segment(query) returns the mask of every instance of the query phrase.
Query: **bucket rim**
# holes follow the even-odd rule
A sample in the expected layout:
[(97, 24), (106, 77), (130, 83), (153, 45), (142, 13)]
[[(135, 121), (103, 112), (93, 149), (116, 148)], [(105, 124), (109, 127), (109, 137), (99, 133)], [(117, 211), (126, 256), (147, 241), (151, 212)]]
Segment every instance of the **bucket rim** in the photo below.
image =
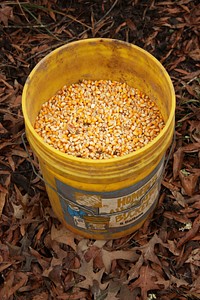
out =
[[(52, 51), (40, 60), (35, 66), (32, 70), (27, 78), (23, 89), (22, 96), (22, 109), (25, 121), (25, 125), (34, 137), (41, 145), (48, 152), (54, 155), (62, 160), (70, 160), (71, 162), (82, 163), (92, 165), (100, 165), (111, 164), (123, 161), (128, 159), (140, 157), (143, 152), (146, 152), (150, 149), (155, 145), (156, 145), (160, 138), (166, 134), (174, 120), (175, 116), (176, 99), (174, 87), (171, 79), (167, 71), (161, 63), (160, 61), (147, 51), (137, 45), (116, 39), (106, 38), (89, 38), (87, 39), (79, 40), (67, 43), (59, 47)], [(30, 81), (34, 74), (41, 66), (45, 61), (48, 58), (56, 54), (66, 48), (71, 47), (82, 45), (90, 43), (90, 44), (95, 43), (100, 43), (107, 42), (112, 43), (116, 46), (122, 46), (130, 47), (139, 51), (143, 53), (151, 59), (162, 70), (163, 74), (167, 80), (171, 93), (172, 99), (172, 103), (169, 116), (166, 123), (164, 127), (157, 136), (150, 142), (148, 144), (137, 150), (128, 154), (121, 156), (112, 158), (100, 159), (84, 158), (78, 157), (64, 153), (56, 149), (45, 142), (35, 130), (30, 121), (28, 115), (26, 108), (26, 96)]]

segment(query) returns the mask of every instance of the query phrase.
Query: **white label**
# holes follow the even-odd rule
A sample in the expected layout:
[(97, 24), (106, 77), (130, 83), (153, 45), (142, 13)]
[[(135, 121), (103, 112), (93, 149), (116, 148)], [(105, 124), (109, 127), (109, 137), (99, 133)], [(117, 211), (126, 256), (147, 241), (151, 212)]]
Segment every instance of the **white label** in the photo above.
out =
[[(120, 197), (108, 199), (102, 199), (102, 207), (99, 208), (99, 212), (100, 214), (104, 213), (108, 213), (119, 212), (124, 210), (130, 207), (130, 209), (134, 207), (135, 207), (135, 211), (138, 205), (139, 208), (145, 200), (147, 198), (142, 199), (142, 203), (139, 202), (141, 202), (141, 198), (146, 194), (152, 193), (151, 189), (155, 191), (155, 190), (158, 191), (158, 188), (156, 182), (160, 178), (163, 168), (163, 163), (158, 170), (149, 181), (140, 188), (137, 190), (127, 195)], [(155, 184), (154, 188), (152, 186)]]
[(159, 186), (157, 182), (152, 188), (146, 195), (143, 199), (141, 205), (132, 209), (130, 208), (131, 209), (127, 212), (116, 215), (111, 216), (109, 223), (109, 227), (117, 227), (124, 226), (130, 224), (134, 222), (148, 211), (154, 203), (155, 202), (159, 192)]

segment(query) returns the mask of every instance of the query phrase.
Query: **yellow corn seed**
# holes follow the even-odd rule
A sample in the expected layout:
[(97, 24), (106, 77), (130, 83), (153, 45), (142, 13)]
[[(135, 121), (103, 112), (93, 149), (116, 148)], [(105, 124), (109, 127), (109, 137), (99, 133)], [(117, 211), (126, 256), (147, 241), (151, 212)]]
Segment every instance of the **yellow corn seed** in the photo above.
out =
[(124, 83), (108, 80), (83, 80), (82, 82), (68, 86), (65, 85), (59, 92), (48, 101), (44, 103), (36, 119), (34, 127), (36, 132), (44, 139), (44, 141), (56, 149), (61, 151), (67, 154), (84, 158), (97, 159), (104, 159), (126, 155), (143, 147), (155, 138), (163, 128), (165, 124), (162, 116), (155, 102), (151, 101), (147, 95), (137, 89), (131, 87)]

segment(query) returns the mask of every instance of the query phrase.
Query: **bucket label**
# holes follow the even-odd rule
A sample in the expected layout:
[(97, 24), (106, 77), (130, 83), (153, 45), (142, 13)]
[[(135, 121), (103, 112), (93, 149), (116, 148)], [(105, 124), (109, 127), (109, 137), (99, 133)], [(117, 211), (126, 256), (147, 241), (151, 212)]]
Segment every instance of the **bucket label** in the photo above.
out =
[(109, 229), (110, 234), (122, 230), (122, 226), (125, 229), (135, 225), (143, 220), (154, 208), (156, 204), (160, 188), (161, 181), (164, 162), (164, 158), (162, 160), (153, 172), (144, 179), (131, 187), (112, 192), (96, 193), (80, 190), (72, 187), (56, 179), (56, 184), (58, 192), (60, 195), (60, 201), (66, 223), (67, 223), (84, 231), (91, 232), (105, 233)]

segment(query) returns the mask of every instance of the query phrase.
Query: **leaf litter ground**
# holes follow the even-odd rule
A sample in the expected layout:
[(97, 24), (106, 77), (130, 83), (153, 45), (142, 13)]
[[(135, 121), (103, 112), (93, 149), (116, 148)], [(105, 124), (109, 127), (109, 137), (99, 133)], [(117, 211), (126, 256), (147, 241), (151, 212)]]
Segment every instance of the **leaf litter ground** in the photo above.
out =
[[(144, 299), (181, 299), (200, 299), (200, 218), (199, 214), (200, 206), (199, 180), (200, 172), (200, 72), (199, 67), (200, 55), (199, 40), (200, 18), (200, 1), (183, 0), (177, 1), (102, 0), (92, 1), (79, 0), (75, 1), (48, 0), (18, 1), (2, 1), (0, 5), (0, 33), (1, 56), (0, 69), (0, 182), (0, 299), (4, 300), (23, 299), (43, 300), (52, 299)], [(177, 100), (176, 117), (176, 137), (173, 144), (172, 153), (165, 172), (157, 208), (141, 229), (131, 235), (117, 240), (103, 241), (85, 239), (70, 232), (61, 225), (54, 215), (49, 203), (43, 182), (33, 174), (28, 156), (22, 144), (21, 136), (24, 131), (24, 123), (21, 107), (21, 97), (23, 86), (28, 75), (37, 62), (52, 50), (68, 42), (90, 37), (115, 38), (135, 44), (147, 50), (160, 60), (170, 74), (175, 88)], [(36, 169), (39, 169), (37, 159), (28, 148)]]

